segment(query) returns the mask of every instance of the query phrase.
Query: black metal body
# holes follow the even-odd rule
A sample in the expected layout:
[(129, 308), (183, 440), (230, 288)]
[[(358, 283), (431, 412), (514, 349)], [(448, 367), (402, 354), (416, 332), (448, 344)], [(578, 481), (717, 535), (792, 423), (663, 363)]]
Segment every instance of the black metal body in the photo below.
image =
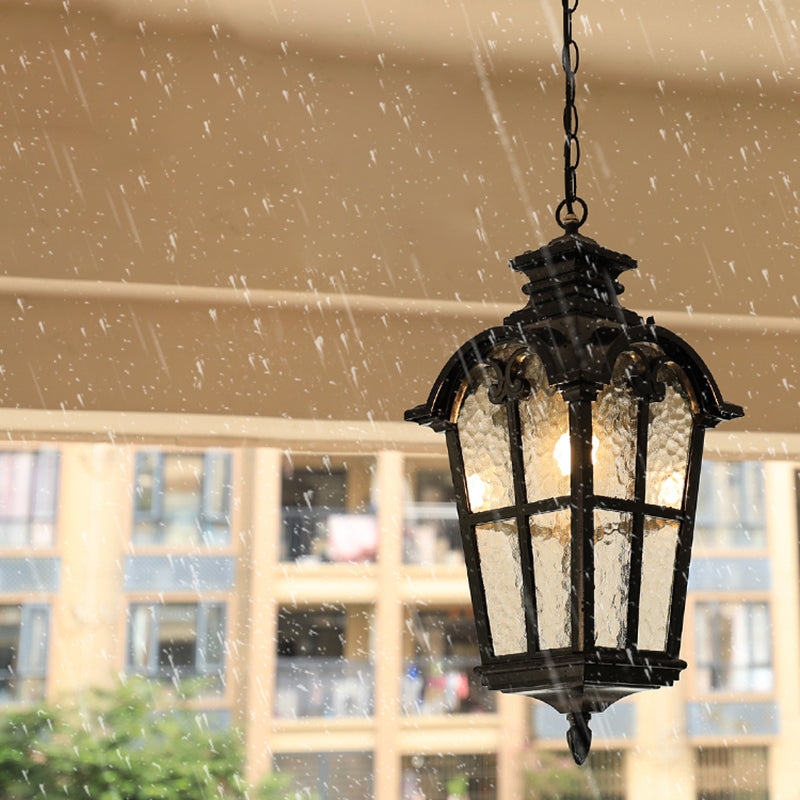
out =
[[(539, 250), (512, 259), (511, 266), (529, 278), (523, 290), (529, 299), (527, 306), (506, 318), (503, 325), (480, 332), (454, 353), (437, 378), (426, 403), (406, 412), (405, 418), (446, 434), (482, 662), (478, 670), (488, 688), (535, 697), (572, 717), (570, 740), (576, 758), (589, 747), (588, 717), (634, 691), (672, 684), (686, 665), (679, 655), (697, 493), (705, 429), (743, 414), (743, 409), (723, 402), (713, 377), (697, 354), (679, 337), (619, 305), (619, 274), (637, 265), (630, 257), (603, 248), (572, 230)], [(526, 490), (518, 402), (526, 389), (518, 366), (528, 352), (540, 357), (550, 383), (568, 403), (571, 458), (570, 491), (565, 495), (529, 503)], [(491, 402), (506, 406), (515, 503), (511, 506), (472, 513), (456, 421), (460, 402), (475, 380), (492, 374)], [(636, 349), (649, 354), (629, 382), (638, 404), (634, 500), (600, 496), (594, 493), (592, 455), (592, 402), (609, 382), (618, 355)], [(685, 376), (692, 398), (692, 428), (684, 492), (679, 509), (645, 502), (645, 487), (649, 404), (663, 398), (664, 387), (656, 378), (662, 364), (676, 365)], [(501, 519), (517, 521), (528, 651), (509, 655), (494, 654), (474, 526)], [(536, 581), (531, 545), (530, 519), (544, 512), (569, 508), (571, 513), (571, 639), (569, 648), (541, 649), (537, 628)], [(632, 514), (630, 569), (625, 646), (618, 649), (595, 646), (594, 523), (596, 508)], [(639, 601), (648, 588), (641, 583), (645, 517), (675, 521), (680, 524), (666, 647), (659, 651), (638, 649)], [(511, 353), (502, 364), (494, 354)]]

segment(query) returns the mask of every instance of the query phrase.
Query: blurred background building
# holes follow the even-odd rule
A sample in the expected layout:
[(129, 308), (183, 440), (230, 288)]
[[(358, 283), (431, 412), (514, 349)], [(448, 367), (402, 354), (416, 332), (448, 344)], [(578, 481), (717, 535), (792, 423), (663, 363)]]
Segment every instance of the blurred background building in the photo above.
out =
[(110, 683), (118, 676), (136, 674), (176, 685), (191, 679), (202, 688), (194, 704), (211, 726), (235, 725), (244, 730), (251, 776), (272, 769), (288, 773), (301, 796), (349, 800), (369, 796), (398, 800), (445, 798), (463, 784), (471, 800), (529, 797), (647, 798), (665, 782), (675, 797), (761, 799), (787, 796), (794, 773), (800, 655), (795, 466), (787, 462), (709, 461), (703, 477), (684, 648), (690, 667), (676, 687), (618, 703), (595, 720), (597, 747), (581, 779), (559, 784), (574, 770), (564, 745), (564, 718), (533, 700), (489, 694), (472, 675), (478, 656), (446, 465), (440, 457), (407, 449), (320, 453), (298, 449), (256, 448), (191, 450), (73, 443), (2, 451), (0, 455), (0, 587), (0, 697), (6, 708)]
[(710, 364), (726, 398), (746, 406), (747, 417), (709, 435), (683, 651), (691, 666), (676, 687), (621, 703), (596, 719), (597, 747), (582, 780), (566, 769), (563, 721), (527, 700), (485, 694), (471, 673), (477, 660), (443, 447), (435, 434), (400, 422), (404, 409), (421, 402), (444, 359), (471, 335), (524, 303), (504, 260), (555, 237), (561, 148), (560, 3), (480, 0), (471, 3), (368, 0), (65, 2), (0, 3), (0, 253), (0, 425), (8, 438), (0, 455), (0, 699), (6, 707), (59, 697), (133, 673), (165, 681), (200, 680), (198, 708), (213, 724), (243, 727), (251, 777), (272, 769), (292, 775), (296, 791), (328, 800), (550, 797), (757, 799), (796, 797), (796, 742), (800, 732), (800, 642), (796, 470), (800, 460), (797, 379), (800, 292), (797, 139), (797, 8), (775, 0), (728, 5), (582, 0), (575, 30), (582, 56), (578, 96), (583, 156), (577, 179), (590, 211), (586, 234), (641, 261), (622, 300), (686, 337)]

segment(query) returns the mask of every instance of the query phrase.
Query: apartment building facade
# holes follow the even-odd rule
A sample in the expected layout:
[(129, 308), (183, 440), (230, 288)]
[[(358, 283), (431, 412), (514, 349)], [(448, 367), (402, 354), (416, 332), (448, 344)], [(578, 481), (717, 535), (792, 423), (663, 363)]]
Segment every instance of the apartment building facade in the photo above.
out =
[[(213, 725), (239, 725), (246, 733), (248, 775), (274, 770), (291, 775), (293, 792), (326, 800), (436, 800), (467, 796), (472, 800), (548, 797), (557, 776), (572, 769), (565, 754), (563, 719), (541, 703), (487, 692), (471, 672), (478, 659), (449, 479), (443, 454), (411, 442), (392, 449), (340, 441), (324, 452), (287, 441), (284, 447), (199, 448), (67, 443), (7, 447), (0, 454), (0, 699), (5, 708), (63, 696), (134, 673), (163, 682), (200, 681), (204, 691), (195, 702)], [(594, 719), (595, 752), (573, 791), (582, 797), (634, 800), (653, 797), (666, 781), (672, 796), (696, 800), (762, 800), (790, 796), (798, 714), (798, 612), (795, 466), (791, 462), (709, 460), (703, 477), (683, 650), (690, 666), (677, 686), (621, 702)]]

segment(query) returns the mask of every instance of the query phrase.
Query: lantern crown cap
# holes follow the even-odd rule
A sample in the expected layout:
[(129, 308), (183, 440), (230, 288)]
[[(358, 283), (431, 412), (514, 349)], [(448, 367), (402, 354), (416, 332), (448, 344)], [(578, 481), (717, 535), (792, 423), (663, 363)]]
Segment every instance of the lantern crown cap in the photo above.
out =
[(529, 280), (521, 289), (529, 298), (527, 306), (509, 316), (504, 322), (511, 324), (541, 321), (575, 314), (632, 325), (641, 324), (641, 318), (633, 312), (622, 308), (617, 298), (625, 289), (618, 281), (621, 272), (637, 268), (637, 262), (629, 256), (603, 247), (591, 238), (570, 231), (534, 251), (528, 251), (509, 260), (509, 266), (516, 271), (523, 273)]

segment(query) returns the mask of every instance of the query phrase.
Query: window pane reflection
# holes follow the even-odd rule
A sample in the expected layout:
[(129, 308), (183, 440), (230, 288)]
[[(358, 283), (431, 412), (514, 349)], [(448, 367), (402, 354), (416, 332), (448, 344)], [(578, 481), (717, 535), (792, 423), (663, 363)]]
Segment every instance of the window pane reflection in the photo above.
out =
[(151, 678), (175, 683), (192, 678), (201, 679), (202, 688), (218, 692), (222, 690), (224, 682), (224, 669), (226, 610), (225, 603), (135, 603), (129, 607), (127, 662), (127, 670)]
[(54, 546), (59, 463), (58, 451), (42, 449), (38, 451), (16, 452), (0, 452), (0, 548), (45, 548)]
[(696, 651), (696, 670), (699, 691), (770, 691), (773, 686), (773, 673), (771, 659), (771, 629), (768, 603), (763, 602), (698, 602), (695, 609)]
[(230, 526), (231, 460), (229, 454), (216, 451), (201, 453), (164, 453), (151, 451), (137, 453), (134, 500), (134, 525), (132, 539), (134, 544), (182, 547), (190, 547), (198, 545), (219, 546), (227, 544), (230, 539)]

